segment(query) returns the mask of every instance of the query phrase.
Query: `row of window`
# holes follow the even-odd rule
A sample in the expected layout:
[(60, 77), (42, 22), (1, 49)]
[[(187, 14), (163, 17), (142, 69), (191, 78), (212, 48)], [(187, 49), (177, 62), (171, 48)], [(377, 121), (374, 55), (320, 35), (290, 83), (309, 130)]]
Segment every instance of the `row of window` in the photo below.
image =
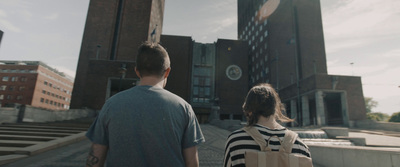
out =
[[(66, 83), (62, 81), (58, 78), (54, 77), (53, 76), (41, 71), (39, 71), (39, 73), (51, 79), (52, 80), (57, 81), (61, 84), (67, 87), (72, 88), (73, 86)], [(65, 76), (61, 76), (68, 80), (69, 80), (71, 79), (67, 79), (69, 78)]]
[[(7, 81), (16, 82), (20, 79), (16, 76), (12, 77), (4, 76), (3, 78), (2, 76), (2, 81), (9, 82)], [(25, 77), (21, 77), (20, 80), (22, 82), (26, 82), (27, 80), (27, 78)]]
[(18, 69), (0, 69), (0, 72), (5, 73), (35, 73), (38, 71), (34, 70), (26, 69), (20, 69), (22, 70)]
[(12, 86), (2, 85), (0, 86), (0, 90), (5, 90), (12, 91), (16, 90), (23, 91), (27, 88), (25, 86), (21, 86), (17, 87), (18, 86), (14, 86), (10, 85)]
[(42, 98), (41, 97), (40, 102), (43, 103), (51, 105), (62, 108), (68, 109), (69, 106), (65, 104), (64, 104), (54, 101), (47, 99)]
[(71, 92), (70, 91), (63, 88), (59, 86), (49, 82), (45, 81), (44, 80), (44, 85), (46, 85), (50, 87), (61, 91), (67, 94), (71, 94)]
[(200, 98), (194, 97), (193, 100), (194, 103), (210, 103), (210, 98)]
[[(9, 100), (13, 100), (14, 96), (12, 95), (6, 95), (6, 96), (2, 94), (0, 94), (0, 100), (6, 99)], [(21, 95), (17, 95), (15, 99), (20, 100), (24, 99), (23, 98), (23, 96)]]
[(70, 99), (57, 94), (44, 90), (41, 91), (43, 92), (41, 93), (46, 94), (53, 97), (61, 99), (68, 102), (69, 100)]

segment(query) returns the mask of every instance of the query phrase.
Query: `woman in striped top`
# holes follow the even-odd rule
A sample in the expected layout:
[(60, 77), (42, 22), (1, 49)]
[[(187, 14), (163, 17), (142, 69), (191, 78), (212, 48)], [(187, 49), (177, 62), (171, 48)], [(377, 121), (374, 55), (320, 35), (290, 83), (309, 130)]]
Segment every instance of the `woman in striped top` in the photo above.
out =
[[(269, 145), (273, 151), (278, 151), (280, 147), (280, 143), (277, 138), (271, 136), (277, 136), (282, 142), (285, 134), (286, 128), (280, 125), (277, 121), (282, 122), (292, 122), (293, 120), (283, 115), (284, 108), (278, 95), (271, 85), (263, 83), (254, 87), (248, 92), (243, 106), (243, 110), (247, 120), (247, 126), (253, 126), (261, 133), (265, 140), (271, 139)], [(226, 144), (224, 162), (224, 167), (245, 167), (245, 160), (244, 155), (246, 151), (256, 150), (259, 151), (261, 150), (258, 144), (254, 141), (252, 137), (246, 133), (243, 129), (240, 129), (235, 131), (229, 136)], [(299, 154), (304, 156), (311, 157), (308, 147), (297, 137), (292, 149), (292, 153)]]

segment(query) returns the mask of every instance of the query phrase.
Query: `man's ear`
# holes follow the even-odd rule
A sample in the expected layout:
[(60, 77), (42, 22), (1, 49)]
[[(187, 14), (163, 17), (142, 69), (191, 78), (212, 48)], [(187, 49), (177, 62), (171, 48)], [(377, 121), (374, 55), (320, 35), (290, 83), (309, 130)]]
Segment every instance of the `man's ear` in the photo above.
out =
[(138, 71), (136, 67), (135, 68), (135, 72), (138, 77), (141, 78), (140, 72)]
[(169, 67), (165, 70), (164, 77), (165, 78), (167, 78), (169, 76), (171, 69), (171, 67)]

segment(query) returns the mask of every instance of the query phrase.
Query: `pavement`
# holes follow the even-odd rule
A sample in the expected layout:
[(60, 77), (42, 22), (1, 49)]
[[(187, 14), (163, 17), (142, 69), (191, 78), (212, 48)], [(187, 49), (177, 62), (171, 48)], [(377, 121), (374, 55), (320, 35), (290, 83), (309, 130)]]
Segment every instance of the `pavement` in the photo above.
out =
[[(85, 130), (89, 125), (88, 123), (78, 124), (75, 123), (71, 124), (61, 123), (63, 124), (42, 124), (44, 125), (34, 124), (16, 125), (5, 127), (0, 125), (0, 167), (73, 167), (84, 166), (87, 154), (90, 147), (90, 141), (84, 137)], [(225, 143), (228, 136), (231, 132), (208, 124), (202, 124), (201, 126), (206, 142), (198, 146), (199, 154), (199, 158), (200, 166), (207, 167), (222, 166), (223, 160)], [(388, 148), (400, 148), (400, 132), (381, 131), (356, 129), (349, 129), (349, 137), (365, 137), (368, 146)], [(18, 134), (23, 137), (17, 138)], [(30, 133), (21, 133), (24, 131)], [(34, 134), (38, 131), (38, 135)]]

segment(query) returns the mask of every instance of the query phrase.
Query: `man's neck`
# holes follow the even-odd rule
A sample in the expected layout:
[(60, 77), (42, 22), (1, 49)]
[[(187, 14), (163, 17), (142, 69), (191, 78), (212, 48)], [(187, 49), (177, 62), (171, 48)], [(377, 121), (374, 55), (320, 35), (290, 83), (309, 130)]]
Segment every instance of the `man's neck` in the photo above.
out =
[(157, 87), (164, 88), (164, 81), (165, 79), (157, 77), (151, 76), (147, 76), (140, 78), (140, 84), (138, 85), (144, 86), (144, 85)]

